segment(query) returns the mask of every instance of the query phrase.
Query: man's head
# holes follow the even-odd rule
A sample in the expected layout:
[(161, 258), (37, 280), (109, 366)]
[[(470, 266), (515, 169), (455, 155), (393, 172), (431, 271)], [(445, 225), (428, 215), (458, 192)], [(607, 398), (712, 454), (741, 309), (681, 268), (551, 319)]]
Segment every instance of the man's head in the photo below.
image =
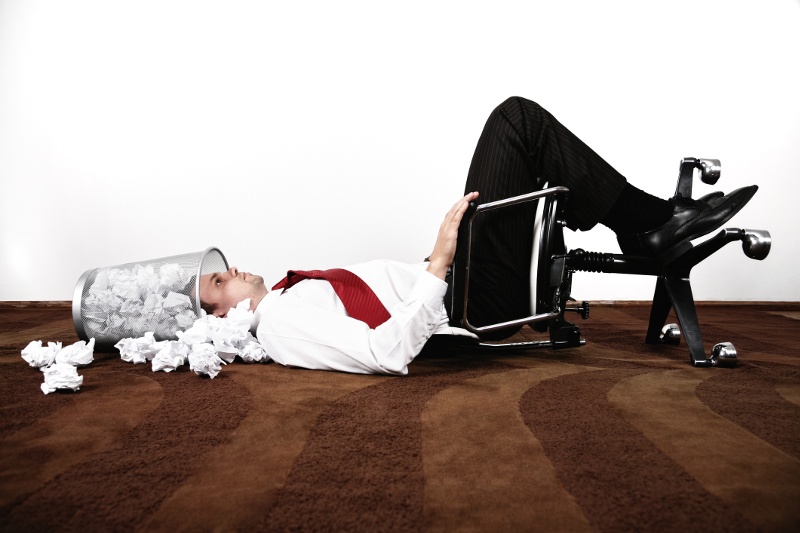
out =
[(257, 275), (238, 271), (237, 267), (231, 267), (228, 271), (202, 275), (200, 279), (200, 298), (202, 308), (208, 313), (223, 318), (229, 310), (245, 299), (250, 298), (250, 307), (252, 311), (267, 293), (263, 278)]

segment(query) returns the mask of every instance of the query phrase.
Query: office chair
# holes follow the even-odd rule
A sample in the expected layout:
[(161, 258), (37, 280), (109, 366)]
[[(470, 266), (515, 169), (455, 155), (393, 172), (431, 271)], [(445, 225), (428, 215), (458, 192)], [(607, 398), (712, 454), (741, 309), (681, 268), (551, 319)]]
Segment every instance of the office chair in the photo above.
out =
[[(585, 342), (577, 326), (565, 319), (565, 313), (575, 312), (585, 320), (589, 315), (589, 302), (570, 307), (572, 274), (583, 271), (656, 276), (656, 283), (645, 342), (649, 344), (679, 344), (682, 335), (688, 347), (691, 365), (701, 367), (719, 366), (734, 367), (739, 356), (731, 342), (717, 343), (709, 356), (705, 353), (689, 277), (692, 268), (730, 242), (741, 241), (745, 255), (756, 260), (766, 259), (771, 247), (771, 237), (768, 231), (731, 228), (723, 229), (706, 241), (694, 246), (688, 239), (678, 243), (657, 257), (648, 257), (609, 253), (588, 252), (581, 249), (566, 251), (563, 235), (563, 204), (569, 193), (567, 187), (546, 187), (541, 190), (510, 198), (478, 205), (473, 201), (465, 215), (460, 228), (457, 251), (452, 271), (451, 323), (478, 335), (507, 328), (528, 325), (541, 332), (549, 331), (549, 340), (501, 343), (479, 342), (482, 349), (522, 349), (547, 347), (558, 349), (582, 346)], [(470, 276), (474, 238), (473, 230), (474, 220), (485, 213), (520, 204), (530, 204), (536, 208), (530, 276), (530, 315), (509, 321), (479, 326), (471, 324), (468, 317)], [(719, 159), (684, 158), (680, 164), (676, 196), (691, 197), (694, 176), (698, 173), (703, 183), (714, 184), (719, 179), (721, 170)], [(670, 309), (674, 309), (679, 324), (665, 324)]]

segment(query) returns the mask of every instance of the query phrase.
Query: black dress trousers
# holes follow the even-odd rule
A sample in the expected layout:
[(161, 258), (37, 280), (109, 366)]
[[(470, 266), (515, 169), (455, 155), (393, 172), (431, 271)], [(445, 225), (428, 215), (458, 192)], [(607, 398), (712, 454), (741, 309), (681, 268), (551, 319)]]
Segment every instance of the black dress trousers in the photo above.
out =
[[(570, 191), (565, 210), (566, 223), (571, 229), (588, 230), (606, 215), (626, 185), (626, 179), (536, 102), (512, 96), (491, 113), (478, 142), (471, 164), (464, 192), (478, 191), (481, 204), (542, 189), (543, 185), (568, 187)], [(475, 245), (473, 249), (470, 289), (470, 322), (478, 326), (527, 316), (529, 312), (529, 281), (535, 207), (528, 204), (483, 214), (475, 222)], [(517, 330), (510, 330), (486, 336), (490, 338), (504, 338)]]

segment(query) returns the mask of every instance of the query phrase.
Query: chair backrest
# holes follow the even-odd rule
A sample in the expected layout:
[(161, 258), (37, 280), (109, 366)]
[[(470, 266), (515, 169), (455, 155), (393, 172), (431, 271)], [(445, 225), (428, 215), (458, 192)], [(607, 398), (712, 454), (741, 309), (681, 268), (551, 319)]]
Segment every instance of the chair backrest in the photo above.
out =
[[(558, 218), (560, 214), (560, 200), (564, 198), (569, 191), (564, 187), (553, 187), (502, 200), (478, 205), (473, 202), (465, 215), (460, 228), (457, 252), (452, 271), (451, 323), (477, 334), (538, 322), (545, 322), (558, 316), (563, 312), (559, 309), (557, 293), (564, 275), (564, 254), (563, 227)], [(472, 228), (475, 218), (485, 212), (517, 205), (523, 203), (535, 203), (537, 212), (533, 230), (533, 246), (530, 271), (531, 289), (530, 304), (530, 316), (496, 324), (477, 326), (470, 324), (467, 318), (467, 311), (469, 303), (469, 276), (473, 235)]]

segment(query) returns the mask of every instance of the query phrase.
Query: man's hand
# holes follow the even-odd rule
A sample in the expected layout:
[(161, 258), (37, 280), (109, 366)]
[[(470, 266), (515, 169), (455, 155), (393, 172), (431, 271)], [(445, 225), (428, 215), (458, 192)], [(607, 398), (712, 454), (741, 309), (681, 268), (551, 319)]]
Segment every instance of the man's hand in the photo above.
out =
[(478, 192), (473, 192), (466, 195), (455, 204), (446, 215), (440, 227), (436, 242), (433, 250), (430, 256), (430, 262), (428, 266), (427, 271), (443, 280), (444, 280), (448, 269), (454, 260), (456, 249), (459, 226), (470, 202), (478, 197)]

